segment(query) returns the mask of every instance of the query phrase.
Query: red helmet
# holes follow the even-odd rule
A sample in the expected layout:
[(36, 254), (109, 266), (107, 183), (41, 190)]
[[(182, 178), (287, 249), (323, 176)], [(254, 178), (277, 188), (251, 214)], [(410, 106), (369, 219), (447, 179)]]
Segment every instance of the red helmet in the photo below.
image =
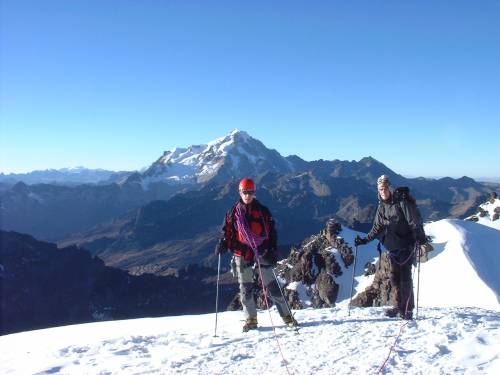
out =
[(255, 190), (255, 185), (253, 180), (248, 178), (244, 178), (240, 181), (239, 186), (239, 190)]

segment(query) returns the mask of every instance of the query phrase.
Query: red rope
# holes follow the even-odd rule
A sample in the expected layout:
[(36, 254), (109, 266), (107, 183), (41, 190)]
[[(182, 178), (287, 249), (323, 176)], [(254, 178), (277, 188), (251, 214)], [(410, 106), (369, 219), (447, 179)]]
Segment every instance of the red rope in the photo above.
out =
[(389, 352), (385, 360), (379, 368), (377, 372), (377, 375), (381, 373), (382, 370), (385, 366), (390, 357), (391, 354), (394, 349), (399, 338), (400, 337), (404, 327), (410, 322), (408, 321), (407, 320), (400, 328), (400, 330), (392, 346), (391, 347)]

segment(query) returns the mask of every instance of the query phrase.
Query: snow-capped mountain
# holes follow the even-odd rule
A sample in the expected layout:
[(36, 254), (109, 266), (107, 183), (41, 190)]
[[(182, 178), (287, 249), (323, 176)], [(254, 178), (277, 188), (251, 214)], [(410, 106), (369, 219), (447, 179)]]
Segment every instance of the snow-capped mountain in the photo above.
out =
[[(334, 160), (305, 161), (296, 156), (284, 157), (242, 131), (236, 130), (223, 137), (206, 144), (167, 151), (145, 170), (122, 175), (115, 175), (97, 185), (87, 184), (64, 189), (51, 184), (27, 184), (20, 182), (16, 185), (0, 183), (1, 228), (31, 234), (40, 239), (59, 241), (73, 239), (78, 241), (96, 226), (103, 225), (130, 210), (135, 210), (159, 200), (170, 201), (172, 213), (179, 214), (187, 211), (176, 209), (182, 201), (193, 216), (175, 218), (176, 223), (185, 226), (195, 220), (199, 223), (197, 236), (209, 230), (205, 220), (196, 220), (204, 212), (212, 212), (220, 204), (227, 205), (219, 199), (225, 194), (231, 201), (237, 199), (237, 183), (239, 178), (251, 176), (257, 181), (259, 196), (281, 222), (291, 224), (283, 227), (280, 234), (294, 243), (315, 232), (322, 226), (325, 219), (332, 217), (356, 229), (363, 229), (371, 222), (376, 202), (375, 181), (382, 174), (388, 174), (395, 185), (408, 186), (418, 200), (423, 217), (427, 220), (435, 220), (447, 217), (462, 217), (470, 214), (492, 189), (469, 178), (432, 180), (424, 179), (407, 179), (371, 157), (365, 157), (358, 161)], [(119, 234), (113, 229), (100, 244), (107, 244)], [(198, 196), (197, 210), (192, 209), (193, 196), (191, 192)], [(212, 225), (219, 225), (220, 218), (214, 215)], [(158, 233), (166, 233), (165, 228), (159, 228)], [(129, 227), (118, 233), (130, 232)], [(142, 248), (135, 249), (142, 253), (146, 249)], [(139, 244), (145, 242), (138, 236)], [(70, 176), (81, 176), (77, 173)]]
[(249, 136), (245, 131), (234, 130), (226, 136), (202, 145), (193, 145), (186, 148), (177, 148), (167, 151), (142, 174), (142, 183), (145, 187), (154, 182), (181, 183), (191, 184), (196, 183), (204, 183), (212, 180), (225, 181), (246, 176), (257, 176), (266, 172), (287, 173), (295, 170), (293, 163), (282, 156), (275, 150), (267, 149), (262, 142)]

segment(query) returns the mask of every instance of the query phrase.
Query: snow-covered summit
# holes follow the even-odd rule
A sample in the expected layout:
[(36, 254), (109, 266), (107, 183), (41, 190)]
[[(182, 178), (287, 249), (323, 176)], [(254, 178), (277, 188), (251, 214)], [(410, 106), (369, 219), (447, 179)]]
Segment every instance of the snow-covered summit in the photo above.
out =
[(177, 148), (167, 151), (142, 174), (143, 180), (142, 184), (146, 186), (153, 182), (202, 183), (217, 177), (227, 179), (231, 177), (237, 178), (250, 175), (255, 176), (268, 171), (275, 172), (288, 172), (293, 170), (292, 165), (276, 151), (269, 149), (257, 139), (253, 138), (245, 132), (235, 129), (225, 136), (201, 145), (194, 145), (184, 148)]

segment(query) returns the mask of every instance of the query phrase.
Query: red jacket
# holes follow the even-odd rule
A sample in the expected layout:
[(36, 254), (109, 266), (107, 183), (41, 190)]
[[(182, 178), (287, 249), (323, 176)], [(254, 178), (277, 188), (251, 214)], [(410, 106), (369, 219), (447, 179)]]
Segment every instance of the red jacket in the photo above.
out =
[(246, 205), (240, 200), (234, 204), (232, 208), (226, 213), (223, 228), (223, 240), (225, 247), (229, 249), (235, 256), (243, 256), (246, 262), (252, 262), (254, 259), (254, 253), (250, 246), (244, 243), (242, 236), (238, 231), (235, 215), (236, 205), (240, 203), (245, 212), (245, 218), (250, 227), (251, 231), (257, 235), (265, 235), (267, 232), (267, 236), (263, 242), (258, 248), (259, 254), (263, 255), (266, 251), (270, 253), (277, 251), (277, 235), (274, 220), (268, 208), (259, 203), (255, 198), (249, 205)]

